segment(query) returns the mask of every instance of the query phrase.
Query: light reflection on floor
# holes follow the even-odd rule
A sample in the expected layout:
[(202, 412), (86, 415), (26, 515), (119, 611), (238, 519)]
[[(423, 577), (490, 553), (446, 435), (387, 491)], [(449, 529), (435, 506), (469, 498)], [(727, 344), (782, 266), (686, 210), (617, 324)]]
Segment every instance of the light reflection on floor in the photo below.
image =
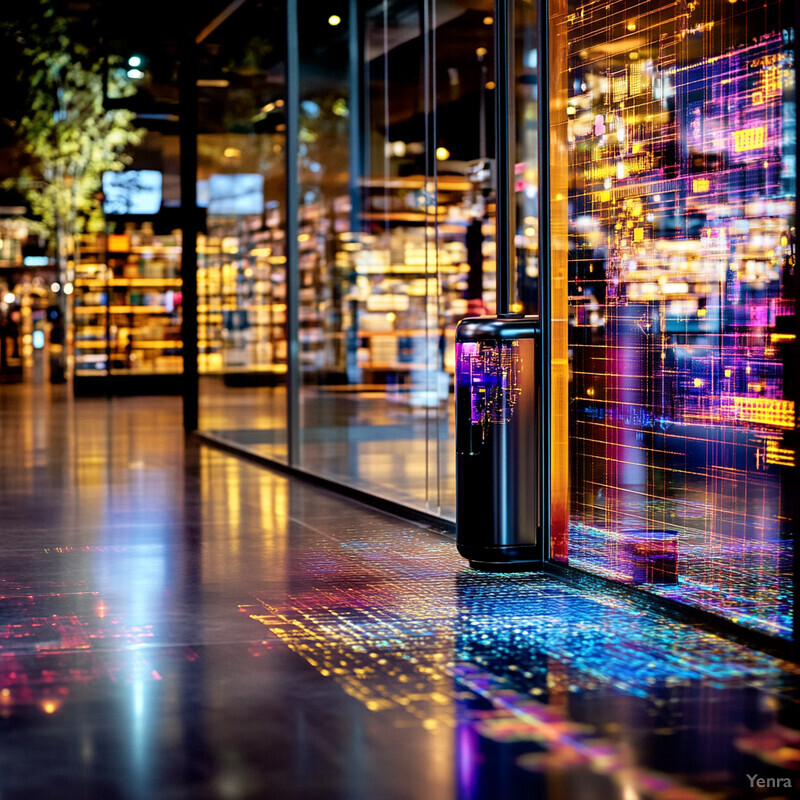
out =
[(184, 446), (177, 398), (73, 399), (58, 393), (36, 399), (24, 387), (0, 392), (0, 484), (3, 488), (3, 547), (0, 564), (0, 787), (2, 799), (195, 800), (278, 797), (294, 800), (479, 800), (512, 799), (602, 800), (749, 797), (746, 774), (796, 779), (799, 748), (798, 668), (642, 609), (614, 591), (601, 594), (539, 576), (491, 576), (471, 572), (447, 537), (378, 513), (207, 447)]
[[(800, 752), (792, 742), (799, 735), (779, 722), (779, 712), (790, 699), (799, 669), (685, 624), (667, 620), (616, 595), (601, 596), (545, 576), (490, 576), (465, 569), (454, 556), (451, 543), (417, 531), (359, 540), (322, 541), (311, 557), (300, 559), (295, 568), (309, 579), (277, 600), (267, 592), (256, 593), (257, 603), (242, 608), (320, 672), (370, 709), (404, 727), (415, 723), (433, 732), (456, 728), (458, 742), (492, 741), (515, 748), (517, 766), (539, 775), (585, 772), (570, 797), (590, 797), (609, 781), (624, 796), (699, 799), (736, 795), (732, 780), (745, 780), (743, 766), (754, 762), (783, 776), (800, 767)], [(691, 760), (686, 753), (687, 736), (702, 749), (709, 734), (699, 722), (715, 707), (724, 709), (733, 724), (730, 730), (712, 729), (718, 741), (706, 759)], [(464, 797), (477, 797), (478, 780), (461, 786)], [(416, 553), (417, 575), (404, 562), (410, 551)], [(772, 747), (753, 747), (752, 741), (771, 742)], [(664, 763), (663, 752), (672, 753), (672, 760)], [(773, 731), (772, 739), (757, 732)]]

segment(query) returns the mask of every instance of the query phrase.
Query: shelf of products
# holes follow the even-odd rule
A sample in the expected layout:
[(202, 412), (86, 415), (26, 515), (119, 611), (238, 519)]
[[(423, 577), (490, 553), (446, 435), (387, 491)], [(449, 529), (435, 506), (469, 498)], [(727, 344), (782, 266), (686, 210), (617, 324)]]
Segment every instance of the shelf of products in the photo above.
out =
[(181, 315), (182, 287), (180, 275), (180, 233), (157, 237), (147, 222), (138, 228), (128, 224), (124, 234), (84, 235), (79, 240), (75, 269), (73, 314), (75, 335), (74, 340), (75, 390), (80, 393), (86, 383), (113, 376), (117, 379), (151, 376), (179, 376), (182, 371)]
[(278, 380), (286, 371), (286, 300), (284, 236), (276, 210), (263, 217), (216, 218), (209, 221), (209, 235), (200, 237), (198, 245), (198, 325), (199, 369), (202, 374), (221, 374), (233, 383), (247, 375), (268, 382)]
[[(381, 188), (380, 199), (395, 209), (390, 216), (379, 214), (378, 194), (368, 198), (358, 221), (363, 232), (352, 234), (349, 195), (323, 200), (318, 195), (300, 205), (298, 222), (299, 336), (298, 351), (303, 383), (331, 387), (382, 387), (391, 395), (427, 405), (447, 395), (453, 370), (455, 326), (470, 310), (466, 299), (470, 270), (466, 236), (473, 220), (466, 181), (452, 185), (442, 179), (436, 215), (426, 214), (423, 179), (405, 179), (397, 186), (364, 188), (366, 193)], [(269, 382), (287, 371), (285, 230), (277, 206), (262, 215), (209, 217), (207, 235), (199, 240), (198, 295), (199, 368), (202, 373), (223, 375), (227, 384)], [(481, 232), (480, 284), (486, 309), (494, 305), (494, 229), (488, 208)]]

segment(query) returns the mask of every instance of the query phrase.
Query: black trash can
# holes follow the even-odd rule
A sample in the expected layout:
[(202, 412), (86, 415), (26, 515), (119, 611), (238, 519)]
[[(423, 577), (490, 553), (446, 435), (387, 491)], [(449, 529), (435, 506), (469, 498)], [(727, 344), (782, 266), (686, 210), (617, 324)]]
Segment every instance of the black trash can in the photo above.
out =
[(542, 563), (540, 523), (540, 450), (541, 444), (539, 402), (540, 372), (540, 326), (538, 316), (508, 314), (495, 317), (467, 318), (459, 324), (456, 335), (456, 517), (458, 550), (474, 568), (489, 571), (521, 571), (539, 569)]

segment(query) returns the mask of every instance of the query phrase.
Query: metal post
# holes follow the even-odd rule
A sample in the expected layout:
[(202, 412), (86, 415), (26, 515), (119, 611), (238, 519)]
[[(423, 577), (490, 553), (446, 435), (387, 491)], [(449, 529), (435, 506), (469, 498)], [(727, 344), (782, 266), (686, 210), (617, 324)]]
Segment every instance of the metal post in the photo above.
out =
[[(800, 541), (800, 499), (797, 492), (784, 485), (781, 490), (790, 492), (791, 498), (789, 509), (792, 519), (793, 605), (793, 627), (792, 638), (796, 645), (800, 640), (800, 563), (798, 563), (798, 541)], [(794, 310), (794, 329), (795, 337), (784, 364), (785, 369), (790, 364), (797, 364), (800, 347), (800, 271), (797, 267), (797, 229), (800, 210), (797, 195), (795, 195), (795, 211), (792, 255), (795, 261), (794, 266), (793, 285), (795, 305)], [(800, 448), (800, 431), (798, 427), (800, 404), (800, 376), (797, 369), (786, 369), (788, 381), (788, 394), (795, 404), (795, 428), (787, 437), (797, 459)], [(796, 33), (797, 24), (800, 19), (800, 0), (795, 0), (790, 9), (791, 18), (788, 29), (795, 31), (794, 48), (795, 69), (800, 57), (800, 41)], [(797, 153), (797, 142), (800, 138), (800, 118), (796, 114), (795, 139), (795, 153)], [(793, 468), (795, 486), (799, 467), (796, 464)], [(797, 101), (797, 83), (795, 79), (795, 104)], [(797, 187), (797, 174), (795, 183)]]
[(292, 467), (300, 464), (300, 381), (299, 366), (299, 246), (298, 242), (299, 222), (299, 179), (298, 156), (299, 112), (299, 48), (298, 25), (298, 0), (287, 0), (286, 9), (287, 48), (286, 65), (286, 194), (285, 202), (286, 228), (287, 356), (287, 406), (288, 462)]
[[(360, 211), (361, 207), (361, 188), (360, 179), (366, 172), (365, 143), (368, 139), (364, 134), (364, 120), (362, 96), (364, 80), (363, 75), (364, 52), (363, 41), (365, 25), (361, 12), (359, 0), (349, 0), (348, 29), (348, 74), (349, 108), (348, 134), (349, 138), (349, 172), (348, 176), (350, 204), (349, 229), (352, 236), (359, 236), (361, 229)], [(357, 383), (359, 370), (357, 357), (359, 314), (357, 301), (350, 300), (350, 324), (344, 332), (345, 336), (344, 369), (348, 383)], [(346, 278), (350, 287), (355, 285), (357, 274), (354, 267)]]
[(350, 233), (356, 233), (360, 227), (360, 179), (363, 173), (362, 134), (361, 94), (362, 88), (362, 49), (361, 40), (363, 29), (358, 0), (349, 0), (348, 28), (348, 55), (349, 123), (348, 127), (349, 143), (349, 184), (350, 206)]
[(496, 258), (497, 280), (497, 314), (508, 314), (514, 301), (516, 281), (516, 256), (515, 245), (516, 223), (516, 202), (514, 189), (515, 145), (515, 115), (514, 4), (513, 0), (495, 0), (495, 72), (496, 94), (495, 122), (496, 142)]
[(541, 462), (542, 535), (542, 560), (550, 559), (551, 507), (551, 460), (552, 350), (552, 300), (551, 219), (550, 201), (551, 195), (550, 134), (550, 95), (549, 0), (538, 0), (537, 8), (538, 40), (537, 82), (538, 114), (538, 173), (539, 177), (538, 196), (539, 296), (539, 312), (541, 323)]
[(198, 330), (197, 317), (197, 253), (196, 246), (198, 230), (197, 199), (196, 195), (197, 163), (198, 104), (196, 83), (197, 47), (194, 36), (185, 36), (181, 43), (180, 74), (180, 162), (182, 246), (181, 253), (182, 304), (183, 412), (184, 429), (188, 432), (197, 430), (199, 418)]

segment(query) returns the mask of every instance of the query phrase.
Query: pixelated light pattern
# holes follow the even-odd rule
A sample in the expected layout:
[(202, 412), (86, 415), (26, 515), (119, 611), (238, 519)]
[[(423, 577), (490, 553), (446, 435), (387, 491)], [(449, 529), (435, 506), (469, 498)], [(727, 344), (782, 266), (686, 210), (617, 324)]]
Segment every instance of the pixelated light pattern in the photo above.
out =
[[(447, 539), (416, 531), (344, 531), (320, 539), (316, 551), (305, 551), (291, 568), (303, 580), (260, 589), (243, 609), (324, 676), (376, 713), (391, 715), (398, 726), (419, 725), (437, 736), (461, 730), (458, 759), (474, 764), (481, 756), (469, 752), (470, 732), (502, 744), (526, 744), (517, 763), (526, 770), (549, 773), (582, 769), (635, 791), (640, 796), (694, 800), (723, 796), (744, 752), (764, 769), (795, 769), (786, 755), (796, 733), (778, 723), (779, 710), (794, 703), (800, 669), (689, 625), (666, 619), (613, 590), (603, 594), (541, 575), (487, 575), (466, 568)], [(657, 748), (641, 747), (641, 725), (657, 729)], [(616, 795), (575, 792), (573, 798)], [(463, 785), (463, 797), (479, 796)], [(670, 753), (669, 769), (664, 767), (664, 752)], [(692, 742), (706, 755), (697, 758)]]
[(471, 421), (470, 453), (477, 453), (485, 443), (488, 430), (493, 425), (501, 425), (510, 421), (522, 392), (520, 374), (524, 368), (519, 341), (499, 342), (477, 342), (456, 342), (457, 379), (459, 391), (463, 389), (469, 398), (470, 417)]
[[(120, 682), (162, 679), (144, 653), (138, 649), (153, 642), (152, 624), (131, 625), (109, 612), (99, 592), (89, 591), (85, 581), (27, 581), (0, 577), (0, 718), (7, 718), (25, 711), (54, 714), (69, 702), (75, 687), (97, 680)], [(78, 553), (99, 555), (124, 552), (126, 548), (97, 546), (65, 547), (43, 548), (43, 554), (56, 555)]]
[[(793, 551), (790, 494), (796, 490), (794, 439), (798, 411), (787, 378), (797, 362), (794, 216), (796, 187), (794, 32), (787, 5), (771, 0), (757, 10), (749, 4), (729, 2), (663, 2), (633, 7), (622, 0), (570, 3), (566, 26), (569, 63), (566, 124), (569, 158), (569, 285), (571, 365), (569, 443), (571, 501), (569, 563), (704, 609), (777, 636), (791, 637)], [(648, 554), (638, 532), (675, 536), (675, 570), (650, 571), (649, 580), (636, 579), (658, 553)]]

